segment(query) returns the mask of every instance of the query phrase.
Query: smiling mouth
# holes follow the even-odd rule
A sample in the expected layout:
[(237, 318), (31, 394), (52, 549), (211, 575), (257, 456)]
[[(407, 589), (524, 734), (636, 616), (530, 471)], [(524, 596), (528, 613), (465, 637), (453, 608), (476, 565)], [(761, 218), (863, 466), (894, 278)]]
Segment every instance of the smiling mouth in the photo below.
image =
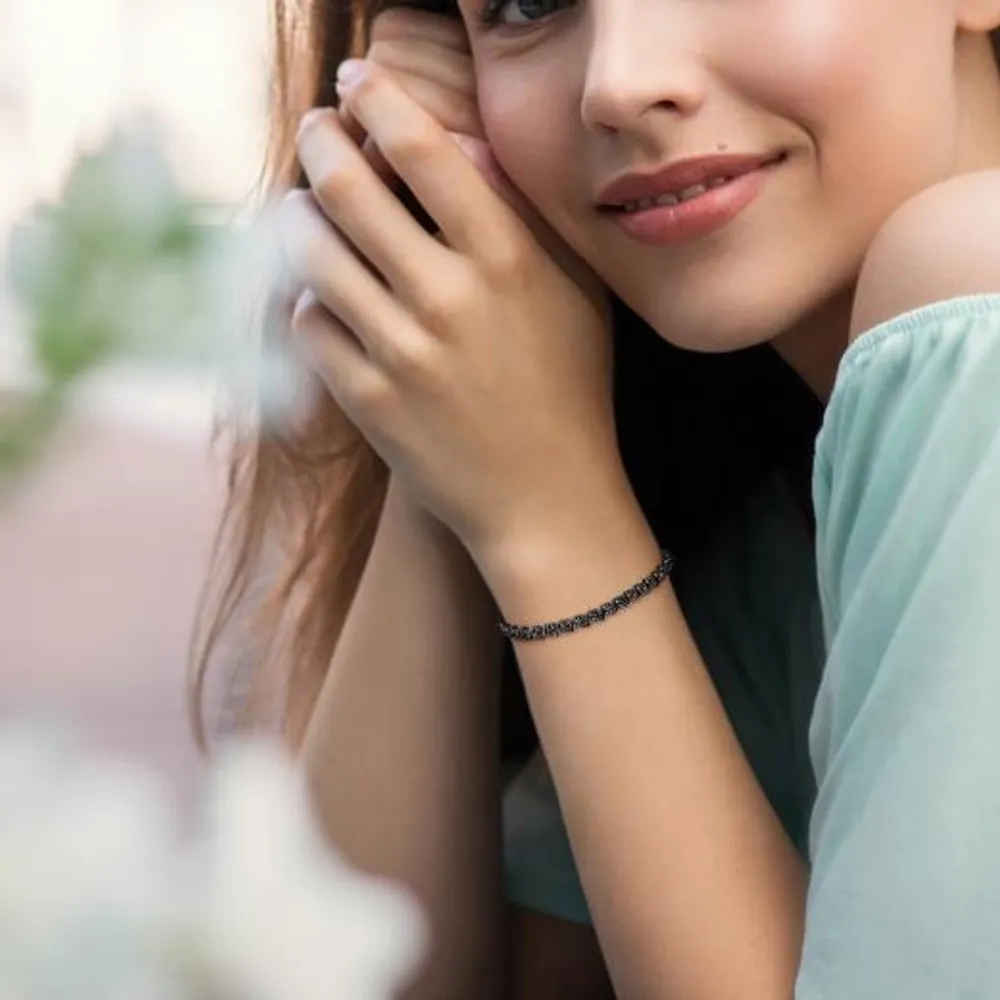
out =
[(705, 194), (708, 190), (723, 186), (731, 182), (735, 177), (721, 177), (710, 180), (706, 183), (693, 185), (677, 193), (668, 193), (655, 197), (649, 197), (615, 206), (606, 206), (606, 210), (626, 214), (648, 209), (657, 206), (671, 206), (691, 200)]
[[(663, 248), (676, 248), (694, 243), (727, 226), (757, 200), (775, 169), (787, 159), (787, 154), (783, 153), (768, 160), (762, 160), (749, 169), (740, 169), (738, 164), (719, 164), (717, 173), (713, 176), (703, 175), (698, 183), (688, 183), (685, 187), (653, 196), (600, 207), (599, 212), (611, 221), (628, 238), (641, 244)], [(727, 166), (731, 173), (724, 172)]]
[(787, 153), (782, 153), (750, 170), (737, 171), (729, 174), (722, 172), (702, 182), (690, 185), (677, 191), (667, 192), (657, 196), (646, 197), (618, 204), (607, 204), (599, 206), (599, 211), (619, 215), (628, 215), (659, 207), (671, 207), (698, 199), (713, 190), (727, 186), (751, 173), (764, 170), (780, 164), (787, 158)]

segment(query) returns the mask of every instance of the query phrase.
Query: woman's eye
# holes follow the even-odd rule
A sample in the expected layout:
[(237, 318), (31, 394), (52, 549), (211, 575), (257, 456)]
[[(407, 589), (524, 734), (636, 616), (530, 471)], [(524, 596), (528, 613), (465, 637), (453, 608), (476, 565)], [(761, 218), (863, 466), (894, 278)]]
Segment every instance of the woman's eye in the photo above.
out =
[(549, 16), (570, 4), (571, 0), (486, 0), (480, 16), (483, 24), (487, 26), (511, 26), (532, 24)]

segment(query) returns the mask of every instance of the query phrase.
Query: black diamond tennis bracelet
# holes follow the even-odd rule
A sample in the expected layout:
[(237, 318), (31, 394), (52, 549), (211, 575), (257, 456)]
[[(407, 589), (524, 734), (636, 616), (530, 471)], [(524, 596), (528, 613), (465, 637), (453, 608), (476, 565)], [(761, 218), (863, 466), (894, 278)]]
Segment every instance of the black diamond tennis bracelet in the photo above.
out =
[(600, 622), (624, 609), (653, 590), (669, 575), (674, 563), (673, 555), (664, 549), (660, 564), (647, 576), (607, 602), (582, 614), (556, 621), (537, 625), (514, 625), (502, 620), (499, 624), (499, 630), (505, 637), (522, 641), (532, 641), (562, 635)]

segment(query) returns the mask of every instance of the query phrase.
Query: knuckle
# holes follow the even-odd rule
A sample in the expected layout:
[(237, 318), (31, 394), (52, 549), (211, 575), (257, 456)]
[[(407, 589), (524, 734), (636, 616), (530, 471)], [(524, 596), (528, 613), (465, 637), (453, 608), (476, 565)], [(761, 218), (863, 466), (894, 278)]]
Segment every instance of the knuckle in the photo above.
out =
[(330, 204), (336, 204), (351, 200), (357, 195), (360, 182), (359, 174), (349, 162), (328, 169), (319, 177), (315, 180), (313, 186), (321, 203)]
[(515, 233), (508, 233), (495, 239), (482, 254), (482, 265), (484, 272), (493, 278), (508, 281), (519, 281), (529, 269), (530, 248), (527, 240)]
[(391, 369), (396, 376), (411, 382), (426, 383), (433, 378), (438, 366), (438, 352), (433, 337), (415, 333), (394, 344), (386, 359), (386, 366)]
[(471, 295), (468, 278), (452, 275), (435, 282), (433, 288), (423, 288), (416, 293), (415, 309), (425, 324), (436, 333), (443, 333), (460, 323), (461, 318), (467, 311)]
[(352, 380), (352, 394), (356, 413), (367, 423), (377, 426), (384, 424), (388, 417), (392, 402), (392, 385), (379, 371), (372, 369)]

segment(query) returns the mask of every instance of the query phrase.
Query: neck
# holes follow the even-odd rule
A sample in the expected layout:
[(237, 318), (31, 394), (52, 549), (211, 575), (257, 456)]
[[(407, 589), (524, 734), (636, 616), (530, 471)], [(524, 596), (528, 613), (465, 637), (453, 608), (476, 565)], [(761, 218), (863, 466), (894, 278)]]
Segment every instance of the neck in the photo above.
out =
[(800, 377), (820, 401), (827, 402), (832, 392), (838, 365), (846, 347), (853, 296), (853, 287), (829, 300), (797, 324), (774, 339), (772, 345), (779, 355)]
[(1000, 73), (991, 40), (988, 36), (977, 34), (960, 35), (957, 50), (957, 70), (956, 101), (958, 106), (957, 131), (957, 144), (954, 174), (965, 173), (1000, 167)]

